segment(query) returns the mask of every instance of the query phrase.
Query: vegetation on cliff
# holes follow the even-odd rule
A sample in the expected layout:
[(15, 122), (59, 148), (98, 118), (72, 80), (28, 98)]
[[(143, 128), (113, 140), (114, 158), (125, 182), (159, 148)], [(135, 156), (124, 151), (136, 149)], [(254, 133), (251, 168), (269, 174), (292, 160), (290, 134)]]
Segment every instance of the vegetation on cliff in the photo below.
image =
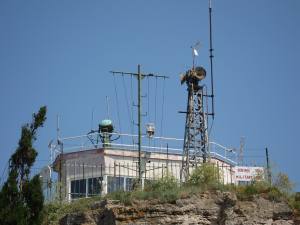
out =
[(160, 204), (170, 203), (175, 204), (178, 199), (184, 199), (189, 198), (192, 196), (198, 196), (205, 192), (230, 192), (237, 196), (238, 200), (243, 201), (252, 201), (255, 197), (259, 196), (272, 202), (287, 202), (295, 211), (296, 214), (300, 209), (300, 197), (292, 192), (293, 184), (285, 174), (281, 173), (274, 177), (272, 184), (264, 180), (255, 180), (249, 185), (241, 186), (229, 185), (225, 185), (220, 182), (220, 173), (213, 164), (207, 163), (194, 170), (186, 184), (180, 185), (176, 179), (166, 173), (164, 177), (157, 180), (145, 183), (144, 191), (138, 188), (130, 192), (119, 191), (111, 193), (103, 197), (104, 198), (98, 197), (94, 198), (77, 200), (69, 204), (55, 202), (47, 205), (47, 220), (45, 220), (45, 224), (57, 224), (59, 219), (60, 219), (67, 214), (73, 213), (84, 212), (91, 209), (93, 203), (103, 199), (112, 200), (116, 200), (121, 203), (128, 206), (132, 205), (140, 201), (153, 201)]

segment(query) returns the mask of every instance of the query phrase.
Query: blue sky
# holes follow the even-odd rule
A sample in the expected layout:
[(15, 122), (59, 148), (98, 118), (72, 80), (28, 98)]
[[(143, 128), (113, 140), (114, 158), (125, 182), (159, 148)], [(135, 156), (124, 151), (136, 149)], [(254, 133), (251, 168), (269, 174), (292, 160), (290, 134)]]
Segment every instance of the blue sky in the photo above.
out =
[[(36, 167), (40, 167), (49, 160), (48, 142), (55, 137), (56, 114), (60, 114), (62, 136), (85, 134), (91, 129), (91, 112), (94, 111), (94, 125), (106, 116), (105, 96), (109, 96), (112, 120), (117, 121), (114, 85), (110, 70), (136, 71), (137, 64), (141, 64), (143, 71), (156, 73), (171, 77), (165, 83), (164, 136), (183, 137), (184, 129), (184, 116), (176, 112), (185, 109), (187, 89), (179, 83), (179, 74), (187, 70), (191, 64), (191, 45), (199, 40), (202, 44), (196, 63), (208, 69), (209, 62), (208, 21), (208, 2), (204, 0), (178, 1), (136, 1), (5, 1), (0, 3), (0, 146), (0, 170), (1, 174), (17, 145), (21, 125), (31, 120), (31, 114), (42, 105), (48, 105), (48, 118), (44, 128), (40, 130), (36, 144), (39, 154)], [(271, 160), (277, 169), (287, 173), (300, 189), (299, 160), (300, 91), (298, 87), (300, 82), (298, 66), (300, 62), (300, 32), (299, 28), (300, 16), (300, 1), (258, 0), (247, 1), (228, 0), (224, 1), (213, 1), (214, 61), (215, 97), (216, 116), (211, 138), (227, 146), (238, 146), (241, 135), (246, 138), (245, 152), (263, 156), (265, 146), (269, 148)], [(124, 98), (119, 108), (123, 131), (129, 133), (128, 116), (125, 112)], [(152, 100), (150, 114), (153, 118), (154, 81), (150, 81)], [(117, 83), (120, 97), (122, 94), (122, 80), (118, 79)], [(163, 83), (159, 82), (157, 90), (162, 96)]]

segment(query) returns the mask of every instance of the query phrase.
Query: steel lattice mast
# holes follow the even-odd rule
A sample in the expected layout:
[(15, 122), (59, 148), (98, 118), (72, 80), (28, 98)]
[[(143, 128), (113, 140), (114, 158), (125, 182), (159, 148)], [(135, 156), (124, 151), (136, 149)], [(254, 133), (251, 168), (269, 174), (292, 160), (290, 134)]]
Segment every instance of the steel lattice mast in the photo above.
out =
[[(188, 96), (187, 105), (186, 116), (185, 129), (182, 160), (181, 181), (186, 181), (189, 177), (190, 167), (197, 167), (201, 162), (205, 163), (209, 157), (209, 148), (208, 131), (207, 127), (208, 123), (208, 116), (212, 116), (212, 120), (214, 120), (215, 113), (214, 112), (214, 94), (213, 71), (213, 57), (212, 30), (212, 7), (211, 0), (209, 0), (209, 38), (210, 50), (209, 48), (210, 68), (211, 94), (207, 94), (207, 90), (205, 85), (201, 84), (201, 82), (206, 76), (206, 70), (202, 67), (195, 67), (195, 56), (199, 56), (196, 49), (199, 44), (192, 46), (193, 54), (193, 64), (192, 69), (188, 70), (181, 78), (181, 84), (186, 83), (187, 85)], [(208, 112), (208, 105), (203, 102), (209, 98), (211, 99), (211, 113)]]
[(181, 84), (186, 83), (187, 87), (188, 95), (187, 104), (186, 117), (185, 128), (184, 141), (182, 163), (182, 179), (186, 180), (189, 176), (190, 168), (198, 165), (202, 162), (206, 162), (208, 157), (208, 147), (207, 124), (207, 113), (205, 113), (204, 104), (204, 98), (207, 97), (204, 93), (204, 86), (199, 83), (206, 77), (206, 70), (202, 67), (196, 67), (189, 70), (181, 77)]

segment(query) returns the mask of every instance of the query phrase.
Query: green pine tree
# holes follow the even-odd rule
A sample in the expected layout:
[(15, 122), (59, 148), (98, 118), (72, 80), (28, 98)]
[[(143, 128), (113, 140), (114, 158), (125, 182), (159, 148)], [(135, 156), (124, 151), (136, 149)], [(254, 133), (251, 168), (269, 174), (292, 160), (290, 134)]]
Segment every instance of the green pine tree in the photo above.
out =
[(22, 126), (21, 133), (21, 137), (18, 144), (18, 147), (10, 159), (9, 172), (7, 181), (4, 184), (0, 193), (0, 224), (11, 225), (38, 225), (42, 223), (42, 219), (43, 203), (44, 199), (39, 174), (30, 179), (30, 170), (34, 163), (37, 156), (37, 151), (34, 149), (33, 144), (36, 139), (36, 134), (39, 127), (42, 127), (46, 119), (46, 114), (47, 108), (44, 106), (39, 109), (38, 113), (34, 113), (32, 123)]

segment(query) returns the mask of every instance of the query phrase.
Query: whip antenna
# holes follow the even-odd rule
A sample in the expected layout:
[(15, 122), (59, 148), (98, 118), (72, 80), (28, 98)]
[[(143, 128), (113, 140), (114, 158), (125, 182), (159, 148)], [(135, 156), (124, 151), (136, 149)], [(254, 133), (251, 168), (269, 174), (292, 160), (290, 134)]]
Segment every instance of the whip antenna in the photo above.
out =
[(215, 116), (214, 109), (214, 90), (213, 73), (213, 55), (212, 38), (212, 7), (211, 0), (209, 0), (209, 32), (210, 38), (210, 50), (209, 48), (210, 54), (210, 65), (211, 83), (211, 89), (212, 107), (212, 117), (214, 120), (214, 114)]

